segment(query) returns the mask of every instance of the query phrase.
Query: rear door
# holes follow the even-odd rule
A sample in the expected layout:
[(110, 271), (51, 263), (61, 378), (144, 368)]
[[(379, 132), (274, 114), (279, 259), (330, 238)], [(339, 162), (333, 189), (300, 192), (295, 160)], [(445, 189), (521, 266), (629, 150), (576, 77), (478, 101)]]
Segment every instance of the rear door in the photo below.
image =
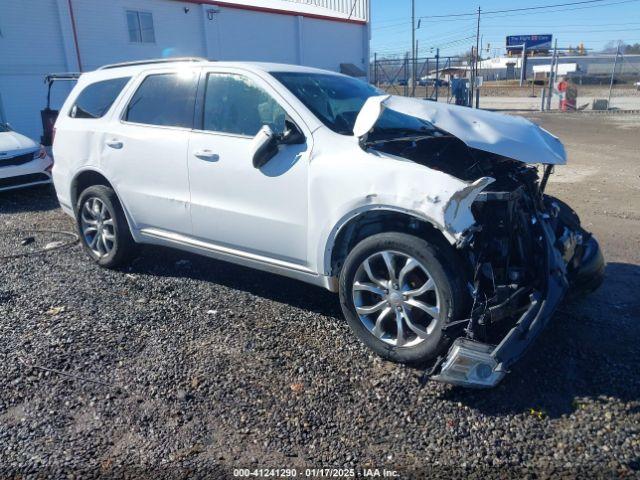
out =
[(183, 68), (178, 71), (159, 71), (147, 73), (139, 79), (119, 116), (112, 121), (103, 140), (102, 167), (114, 184), (137, 229), (155, 229), (183, 234), (191, 234), (191, 223), (189, 211), (189, 183), (187, 163), (187, 152), (189, 133), (192, 128), (198, 76), (197, 69)]

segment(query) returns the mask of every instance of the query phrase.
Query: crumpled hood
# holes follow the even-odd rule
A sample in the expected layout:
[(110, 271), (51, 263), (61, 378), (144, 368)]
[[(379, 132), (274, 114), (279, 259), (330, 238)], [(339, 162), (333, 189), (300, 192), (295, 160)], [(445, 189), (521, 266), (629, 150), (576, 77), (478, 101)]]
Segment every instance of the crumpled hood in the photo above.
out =
[(531, 122), (521, 117), (500, 114), (483, 110), (411, 98), (387, 95), (368, 98), (357, 117), (354, 128), (354, 135), (362, 138), (371, 131), (386, 108), (428, 121), (436, 127), (460, 139), (469, 147), (499, 155), (530, 164), (539, 163), (561, 165), (566, 163), (566, 153), (563, 145), (557, 137)]
[(8, 153), (15, 150), (19, 150), (32, 148), (36, 148), (39, 146), (33, 141), (25, 136), (13, 131), (7, 132), (0, 132), (0, 152)]

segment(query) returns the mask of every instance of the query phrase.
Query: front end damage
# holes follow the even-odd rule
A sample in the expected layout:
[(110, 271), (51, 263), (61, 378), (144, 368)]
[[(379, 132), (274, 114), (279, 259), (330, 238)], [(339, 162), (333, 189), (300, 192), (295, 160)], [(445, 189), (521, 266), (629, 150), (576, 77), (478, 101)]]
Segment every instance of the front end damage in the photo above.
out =
[(415, 139), (371, 137), (362, 141), (364, 147), (393, 156), (408, 159), (434, 170), (444, 172), (468, 183), (467, 187), (451, 197), (445, 209), (445, 229), (455, 237), (455, 248), (465, 268), (471, 302), (468, 318), (450, 320), (444, 332), (452, 341), (450, 348), (437, 360), (430, 373), (433, 380), (469, 387), (493, 387), (499, 382), (543, 329), (562, 300), (568, 293), (586, 293), (596, 289), (602, 281), (605, 263), (596, 240), (581, 227), (577, 215), (564, 203), (543, 193), (554, 164), (564, 163), (564, 151), (553, 145), (558, 155), (544, 166), (544, 173), (540, 179), (537, 168), (526, 161), (497, 153), (501, 149), (481, 150), (449, 132), (437, 128)]
[[(454, 340), (448, 352), (438, 360), (432, 370), (434, 380), (470, 387), (492, 387), (498, 383), (543, 329), (559, 304), (569, 291), (597, 289), (603, 277), (604, 261), (596, 240), (581, 228), (579, 221), (569, 207), (543, 193), (536, 168), (490, 154), (470, 151), (475, 161), (465, 162), (464, 170), (455, 173), (470, 180), (477, 175), (491, 175), (495, 180), (479, 193), (470, 188), (469, 192), (475, 201), (469, 206), (476, 223), (457, 238), (456, 249), (467, 267), (472, 305), (468, 318), (451, 322), (446, 328), (446, 334)], [(548, 178), (551, 167), (547, 166), (543, 179)]]
[(481, 193), (472, 207), (478, 223), (456, 245), (473, 269), (471, 289), (473, 304), (469, 318), (448, 324), (447, 334), (455, 340), (446, 355), (440, 358), (432, 370), (434, 380), (470, 387), (493, 387), (499, 382), (546, 325), (557, 307), (568, 292), (589, 291), (598, 287), (603, 278), (604, 260), (595, 239), (573, 221), (567, 207), (544, 195), (534, 177), (534, 171), (524, 172), (531, 180), (520, 185), (506, 183)]

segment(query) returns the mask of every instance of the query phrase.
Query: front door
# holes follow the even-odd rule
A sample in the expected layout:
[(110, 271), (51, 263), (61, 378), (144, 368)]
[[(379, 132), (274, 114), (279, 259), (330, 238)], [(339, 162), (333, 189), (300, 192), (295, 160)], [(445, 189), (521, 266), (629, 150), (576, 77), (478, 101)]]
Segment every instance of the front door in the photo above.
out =
[(301, 121), (296, 114), (283, 108), (284, 102), (271, 86), (255, 74), (212, 72), (205, 72), (201, 83), (204, 96), (201, 109), (201, 123), (191, 135), (188, 159), (191, 194), (191, 212), (194, 234), (199, 240), (247, 254), (304, 266), (307, 262), (307, 180), (309, 151), (311, 147), (310, 135), (306, 134), (306, 144), (280, 146), (279, 151), (267, 164), (258, 169), (253, 167), (251, 146), (253, 138), (264, 125), (269, 125), (277, 133), (283, 132), (287, 113), (300, 128)]

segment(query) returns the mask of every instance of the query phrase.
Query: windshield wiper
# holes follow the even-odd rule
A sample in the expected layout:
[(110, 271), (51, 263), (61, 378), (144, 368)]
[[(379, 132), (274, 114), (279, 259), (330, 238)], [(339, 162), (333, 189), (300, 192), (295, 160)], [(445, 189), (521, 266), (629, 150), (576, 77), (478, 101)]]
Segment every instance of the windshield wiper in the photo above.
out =
[(416, 134), (412, 135), (390, 136), (379, 137), (370, 140), (368, 139), (363, 143), (368, 146), (373, 146), (383, 144), (389, 142), (413, 142), (428, 139), (437, 138), (430, 134)]

